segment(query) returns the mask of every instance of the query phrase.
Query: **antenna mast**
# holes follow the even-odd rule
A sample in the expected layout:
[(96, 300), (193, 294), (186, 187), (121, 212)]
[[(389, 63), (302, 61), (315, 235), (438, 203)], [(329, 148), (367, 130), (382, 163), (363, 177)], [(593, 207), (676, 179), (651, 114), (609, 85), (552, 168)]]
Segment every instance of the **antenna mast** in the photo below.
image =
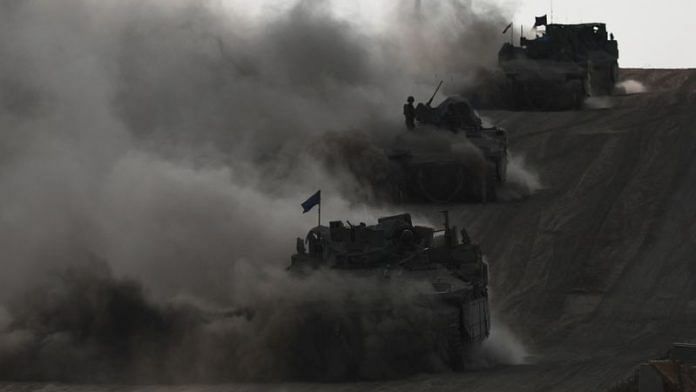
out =
[(550, 0), (550, 23), (553, 23), (554, 15), (553, 0)]

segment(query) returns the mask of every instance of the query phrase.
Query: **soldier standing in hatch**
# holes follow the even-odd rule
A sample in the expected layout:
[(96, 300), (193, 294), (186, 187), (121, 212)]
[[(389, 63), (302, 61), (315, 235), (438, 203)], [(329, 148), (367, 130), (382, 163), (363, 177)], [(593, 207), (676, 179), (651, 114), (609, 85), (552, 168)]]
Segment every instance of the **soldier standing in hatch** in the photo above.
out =
[(403, 107), (403, 113), (405, 117), (405, 122), (407, 129), (411, 130), (415, 128), (415, 119), (416, 115), (415, 113), (415, 109), (413, 105), (414, 97), (410, 96), (407, 99), (407, 103)]

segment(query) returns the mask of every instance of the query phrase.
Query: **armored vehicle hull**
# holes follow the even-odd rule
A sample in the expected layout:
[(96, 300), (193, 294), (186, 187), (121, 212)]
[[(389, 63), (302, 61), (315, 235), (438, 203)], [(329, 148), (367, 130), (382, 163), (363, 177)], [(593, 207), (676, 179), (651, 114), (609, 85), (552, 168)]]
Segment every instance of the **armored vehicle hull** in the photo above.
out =
[(506, 103), (516, 109), (547, 110), (563, 110), (580, 108), (587, 97), (612, 94), (615, 84), (618, 80), (618, 46), (613, 37), (608, 38), (605, 24), (596, 23), (573, 25), (548, 24), (544, 34), (534, 39), (521, 38), (519, 48), (507, 42), (499, 52), (499, 65), (506, 77), (504, 91)]
[[(398, 200), (425, 200), (437, 203), (446, 203), (456, 201), (495, 201), (497, 197), (497, 188), (507, 180), (507, 138), (505, 130), (501, 128), (484, 126), (481, 119), (466, 99), (457, 96), (448, 98), (435, 108), (420, 104), (416, 110), (419, 127), (395, 142), (395, 147), (389, 152), (388, 156), (398, 169), (391, 183), (395, 185), (395, 193)], [(442, 139), (448, 139), (446, 143), (437, 144), (438, 132)]]
[[(467, 351), (486, 339), (490, 330), (490, 316), (487, 291), (488, 268), (477, 245), (470, 242), (464, 229), (461, 242), (455, 228), (450, 228), (447, 222), (443, 231), (412, 225), (410, 215), (404, 214), (380, 219), (376, 225), (344, 226), (342, 222), (331, 222), (329, 227), (319, 226), (311, 229), (305, 240), (298, 238), (298, 253), (292, 256), (289, 271), (300, 278), (320, 270), (330, 270), (343, 276), (377, 283), (377, 287), (389, 287), (398, 293), (405, 293), (414, 287), (425, 288), (412, 297), (411, 311), (430, 315), (429, 331), (418, 331), (423, 334), (429, 333), (433, 336), (431, 350), (440, 354), (444, 363), (455, 369), (462, 367)], [(357, 341), (351, 343), (350, 328), (331, 328), (327, 333), (344, 344), (339, 345), (343, 356), (348, 358), (355, 357), (360, 345)], [(364, 308), (346, 309), (346, 313), (379, 318), (393, 311), (388, 303), (378, 302)]]
[(447, 203), (459, 201), (474, 201), (485, 202), (497, 200), (497, 188), (505, 179), (505, 168), (507, 164), (507, 158), (478, 160), (460, 156), (455, 153), (432, 154), (409, 151), (395, 151), (390, 154), (389, 158), (398, 164), (398, 173), (393, 180), (396, 187), (395, 192), (399, 201), (412, 200), (423, 200), (435, 203)]

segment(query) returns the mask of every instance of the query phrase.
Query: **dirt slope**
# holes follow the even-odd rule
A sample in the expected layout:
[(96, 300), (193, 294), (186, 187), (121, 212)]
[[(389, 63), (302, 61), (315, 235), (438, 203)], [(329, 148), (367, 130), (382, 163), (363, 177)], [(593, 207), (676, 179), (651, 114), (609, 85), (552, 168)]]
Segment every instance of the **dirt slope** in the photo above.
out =
[[(576, 374), (565, 383), (558, 377), (563, 390), (572, 390), (578, 378), (578, 390), (609, 385), (615, 374), (628, 371), (632, 363), (662, 352), (672, 340), (696, 338), (696, 264), (692, 256), (696, 247), (696, 198), (696, 70), (626, 70), (623, 77), (643, 81), (649, 93), (612, 98), (610, 109), (555, 113), (489, 113), (510, 130), (512, 150), (526, 155), (530, 163), (538, 169), (546, 189), (531, 199), (510, 204), (463, 209), (461, 216), (469, 222), (491, 259), (494, 300), (502, 318), (524, 336), (541, 361), (589, 361), (589, 365), (579, 363), (577, 369), (582, 372), (596, 368), (597, 375)], [(555, 384), (542, 378), (528, 386), (530, 391)]]
[(599, 334), (612, 334), (617, 341), (637, 338), (647, 333), (674, 330), (670, 325), (691, 319), (696, 315), (696, 287), (688, 280), (696, 271), (696, 263), (691, 263), (689, 252), (696, 248), (696, 229), (692, 229), (696, 208), (692, 197), (696, 189), (696, 71), (653, 71), (627, 70), (624, 75), (644, 82), (650, 93), (613, 98), (612, 109), (557, 113), (494, 113), (510, 129), (512, 150), (522, 152), (539, 172), (546, 189), (529, 200), (508, 204), (462, 210), (463, 219), (468, 220), (490, 255), (495, 280), (493, 284), (498, 307), (510, 321), (518, 322), (538, 343), (554, 342), (569, 334), (581, 338), (589, 328), (593, 328), (591, 342), (606, 344)]
[[(538, 171), (546, 188), (527, 200), (481, 206), (450, 207), (486, 251), (491, 265), (493, 304), (500, 319), (520, 337), (534, 355), (533, 364), (458, 374), (424, 375), (405, 380), (373, 384), (226, 385), (211, 387), (182, 387), (178, 390), (310, 391), (315, 390), (394, 390), (541, 391), (552, 390), (571, 391), (604, 390), (629, 372), (637, 362), (663, 353), (671, 341), (696, 338), (696, 127), (696, 70), (623, 70), (623, 77), (644, 82), (648, 93), (611, 98), (609, 109), (550, 113), (496, 112), (483, 113), (508, 129), (513, 153), (525, 155), (529, 164)], [(88, 387), (0, 384), (0, 390), (170, 390), (166, 387)], [(434, 219), (439, 208), (428, 208)]]

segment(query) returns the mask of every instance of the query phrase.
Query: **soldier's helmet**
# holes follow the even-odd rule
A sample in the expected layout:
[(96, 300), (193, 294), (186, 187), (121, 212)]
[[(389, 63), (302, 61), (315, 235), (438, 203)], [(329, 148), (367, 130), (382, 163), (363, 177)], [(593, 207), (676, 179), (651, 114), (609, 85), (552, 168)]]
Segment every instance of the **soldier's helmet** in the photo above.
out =
[(414, 98), (413, 96), (409, 96), (407, 99), (407, 102), (412, 103), (416, 100)]

